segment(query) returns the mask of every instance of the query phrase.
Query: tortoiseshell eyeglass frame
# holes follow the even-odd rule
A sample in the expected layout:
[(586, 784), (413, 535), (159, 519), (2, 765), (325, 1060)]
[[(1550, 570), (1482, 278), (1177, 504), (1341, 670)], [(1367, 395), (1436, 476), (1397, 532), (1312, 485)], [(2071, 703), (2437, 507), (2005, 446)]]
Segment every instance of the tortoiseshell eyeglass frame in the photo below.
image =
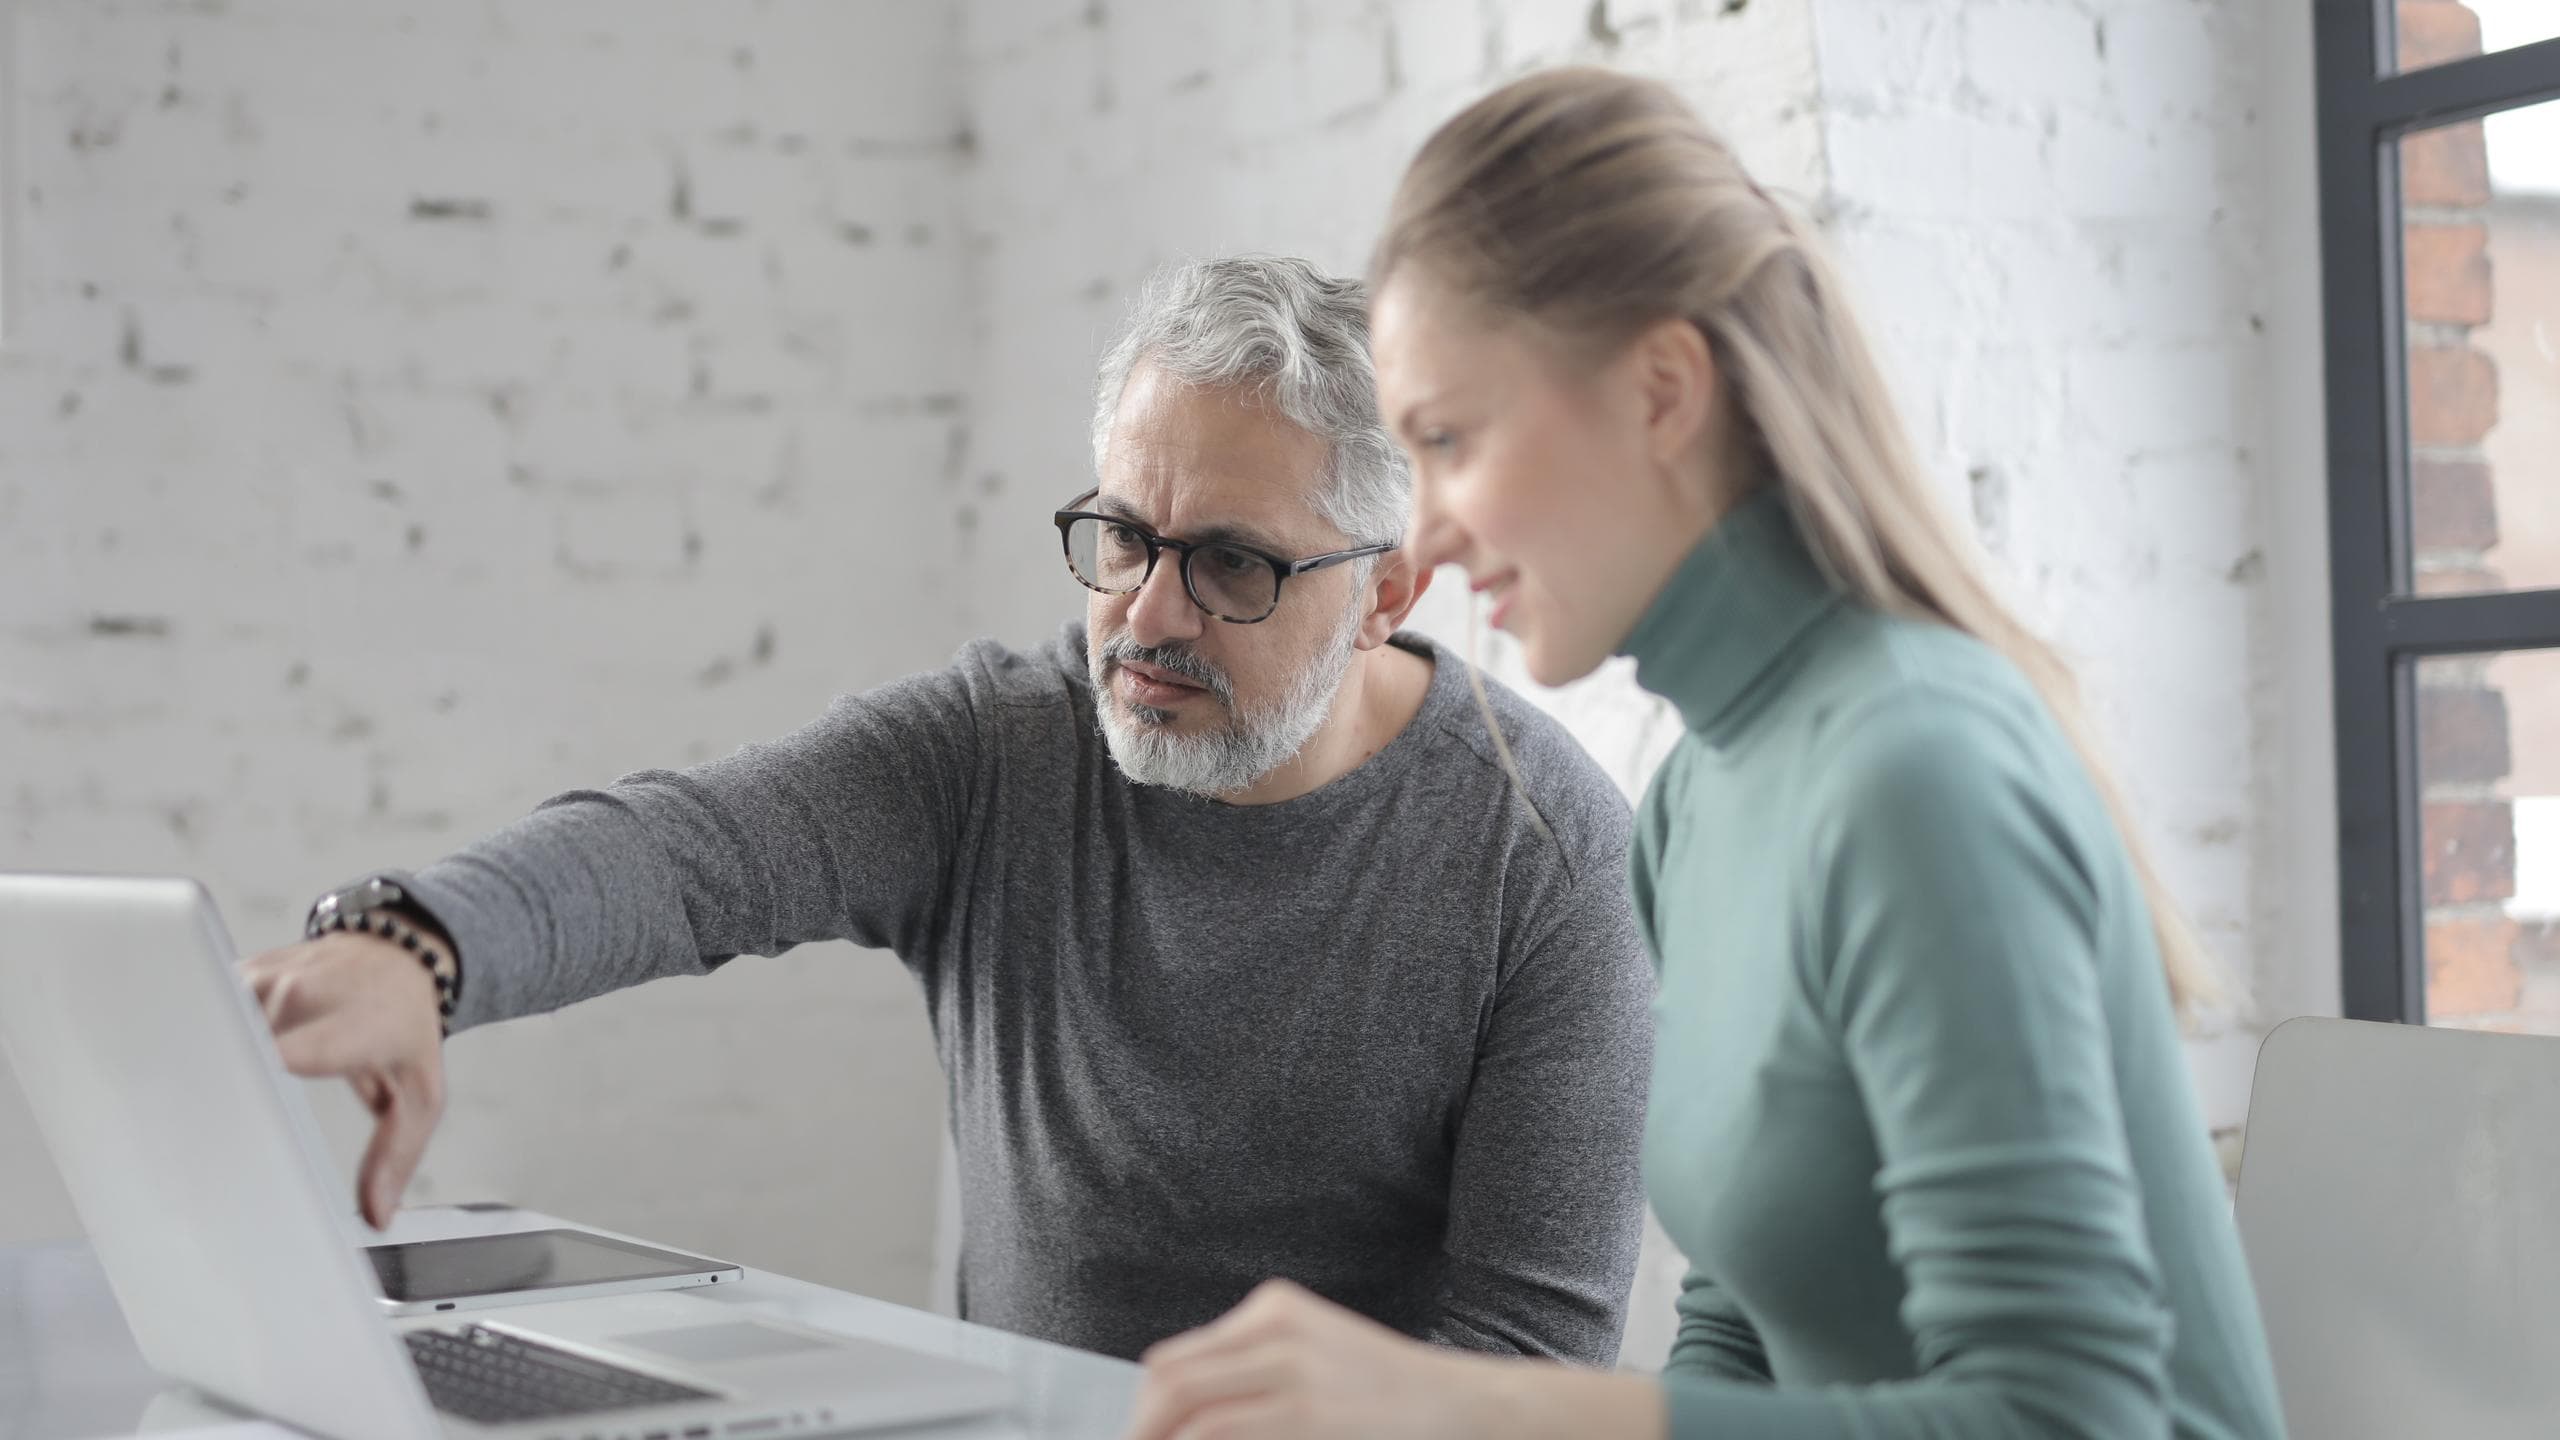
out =
[[(1150, 579), (1163, 551), (1170, 548), (1181, 556), (1181, 572), (1185, 593), (1201, 611), (1228, 624), (1258, 624), (1275, 612), (1287, 579), (1400, 548), (1395, 544), (1374, 544), (1292, 560), (1232, 541), (1191, 542), (1158, 535), (1124, 517), (1081, 509), (1098, 495), (1098, 489), (1089, 489), (1053, 514), (1067, 567), (1078, 582), (1098, 593), (1113, 595), (1136, 593)], [(1269, 566), (1273, 575), (1271, 605), (1250, 618), (1222, 613), (1203, 599), (1194, 581), (1191, 562), (1198, 551), (1217, 549), (1248, 556)], [(1137, 584), (1118, 590), (1097, 584), (1076, 567), (1072, 544), (1072, 527), (1083, 520), (1117, 527), (1139, 538), (1148, 548), (1148, 563)]]

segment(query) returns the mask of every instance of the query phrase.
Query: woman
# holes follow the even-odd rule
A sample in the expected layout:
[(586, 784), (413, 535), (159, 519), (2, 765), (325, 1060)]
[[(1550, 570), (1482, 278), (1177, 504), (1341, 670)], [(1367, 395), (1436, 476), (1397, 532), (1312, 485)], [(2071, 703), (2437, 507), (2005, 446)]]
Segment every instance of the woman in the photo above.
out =
[(2175, 1007), (2214, 999), (2211, 969), (2162, 893), (2084, 736), (2065, 667), (2006, 611), (1935, 504), (1835, 280), (1807, 234), (1666, 89), (1608, 72), (1569, 69), (1525, 78), (1471, 107), (1430, 139), (1401, 183), (1371, 275), (1381, 408), (1417, 463), (1419, 556), (1464, 566), (1543, 683), (1568, 681), (1621, 651), (1688, 726), (1643, 805), (1633, 865), (1637, 907), (1662, 975), (1645, 1170), (1654, 1206), (1692, 1263), (1664, 1376), (1594, 1375), (1425, 1347), (1275, 1282), (1220, 1321), (1151, 1352), (1135, 1438), (1286, 1435), (1668, 1437), (2276, 1436), (2282, 1428), (2256, 1306), (2180, 1047)]

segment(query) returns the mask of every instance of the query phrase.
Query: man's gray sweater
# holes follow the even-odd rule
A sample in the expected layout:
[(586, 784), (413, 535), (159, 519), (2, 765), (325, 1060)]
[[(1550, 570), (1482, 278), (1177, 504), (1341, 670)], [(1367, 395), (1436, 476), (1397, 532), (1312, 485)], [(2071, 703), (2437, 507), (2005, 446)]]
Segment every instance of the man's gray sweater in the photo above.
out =
[(1344, 778), (1283, 804), (1236, 806), (1128, 782), (1109, 756), (1095, 715), (1081, 626), (1030, 654), (974, 643), (952, 665), (838, 702), (802, 731), (681, 772), (653, 771), (554, 799), (509, 828), (405, 879), (458, 945), (466, 979), (455, 1028), (550, 1010), (620, 987), (837, 937), (896, 952), (924, 986), (946, 1075), (961, 1179), (960, 1303), (967, 1318), (1121, 1357), (1218, 1315), (1264, 1277), (1284, 1276), (1404, 1332), (1461, 1346), (1607, 1364), (1614, 1358), (1642, 1225), (1639, 1146), (1650, 1055), (1651, 972), (1630, 917), (1624, 876), (1628, 807), (1570, 736), (1514, 694), (1493, 688), (1494, 707), (1526, 778), (1526, 798), (1503, 775), (1457, 658), (1410, 635), (1396, 641), (1436, 662), (1425, 702), (1405, 732)]

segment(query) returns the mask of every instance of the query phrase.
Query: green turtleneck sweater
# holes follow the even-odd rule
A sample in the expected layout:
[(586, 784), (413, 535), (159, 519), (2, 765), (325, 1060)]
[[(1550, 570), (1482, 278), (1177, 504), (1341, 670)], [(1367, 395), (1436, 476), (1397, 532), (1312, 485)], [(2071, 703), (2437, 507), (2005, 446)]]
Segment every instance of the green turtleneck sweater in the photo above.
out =
[(1645, 798), (1632, 861), (1637, 911), (1661, 974), (1645, 1173), (1653, 1205), (1692, 1263), (1664, 1383), (1677, 1440), (1945, 1437), (2270, 1437), (2282, 1434), (2270, 1361), (2225, 1193), (2189, 1079), (2145, 900), (2129, 857), (2085, 769), (2023, 676), (1988, 647), (1945, 626), (1886, 617), (1846, 600), (1819, 573), (1773, 487), (1744, 502), (1686, 560), (1627, 642), (1642, 685), (1676, 704), (1688, 730)]

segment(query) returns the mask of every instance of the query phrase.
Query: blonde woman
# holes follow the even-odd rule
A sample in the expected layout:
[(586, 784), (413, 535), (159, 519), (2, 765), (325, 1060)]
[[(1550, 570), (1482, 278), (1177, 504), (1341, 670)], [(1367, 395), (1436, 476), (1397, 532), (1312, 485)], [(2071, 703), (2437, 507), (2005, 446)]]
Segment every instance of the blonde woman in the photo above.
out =
[(1565, 682), (1624, 652), (1688, 726), (1642, 808), (1633, 865), (1636, 904), (1661, 976), (1645, 1167), (1652, 1202), (1691, 1262), (1669, 1366), (1657, 1380), (1466, 1356), (1412, 1342), (1276, 1281), (1220, 1321), (1150, 1351), (1134, 1436), (1663, 1437), (2271, 1437), (2282, 1432), (2259, 1316), (2180, 1046), (2176, 1007), (2212, 999), (2213, 973), (2163, 893), (2085, 736), (2065, 667), (2004, 608), (1935, 504), (1837, 284), (1810, 237), (1666, 89), (1600, 70), (1536, 74), (1472, 106), (1430, 139), (1402, 181), (1372, 273), (1381, 408), (1419, 467), (1414, 546), (1423, 564), (1461, 564), (1543, 683)]

